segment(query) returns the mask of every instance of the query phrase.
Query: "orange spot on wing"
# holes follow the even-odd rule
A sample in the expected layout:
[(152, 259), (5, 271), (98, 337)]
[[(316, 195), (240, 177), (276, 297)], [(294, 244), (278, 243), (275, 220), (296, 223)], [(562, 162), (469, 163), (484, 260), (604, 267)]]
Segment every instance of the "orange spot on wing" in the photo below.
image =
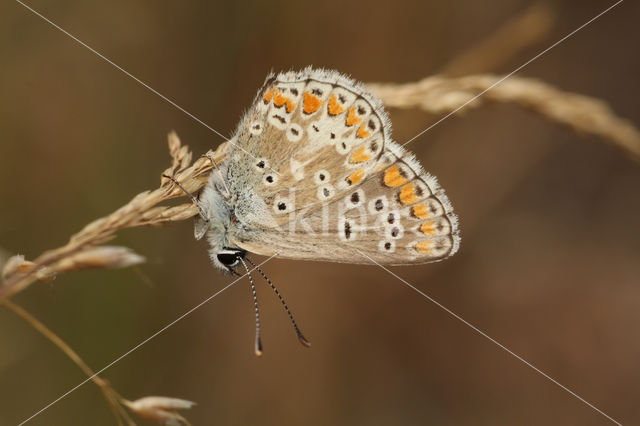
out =
[(351, 126), (355, 124), (358, 124), (361, 120), (362, 122), (362, 118), (356, 116), (356, 108), (357, 107), (353, 106), (349, 108), (348, 113), (346, 120), (346, 124), (347, 126)]
[(363, 139), (369, 137), (371, 133), (367, 131), (364, 124), (357, 129), (356, 136)]
[(342, 113), (345, 109), (341, 106), (340, 106), (335, 95), (336, 94), (332, 94), (328, 102), (328, 113), (333, 116)]
[(359, 169), (355, 171), (347, 178), (347, 181), (351, 183), (352, 184), (357, 184), (362, 181), (365, 175), (365, 173), (364, 169)]
[(421, 203), (416, 205), (412, 207), (412, 214), (416, 217), (420, 219), (424, 219), (430, 216), (425, 203), (423, 202)]
[(275, 93), (273, 97), (273, 101), (275, 106), (281, 107), (285, 103), (287, 98), (279, 91), (275, 89)]
[(265, 103), (269, 103), (271, 100), (273, 96), (275, 89), (271, 89), (265, 93), (264, 98)]
[(400, 194), (400, 199), (402, 203), (406, 205), (416, 203), (414, 202), (420, 201), (418, 197), (415, 193), (415, 186), (412, 182), (402, 187)]
[(295, 109), (296, 105), (290, 98), (287, 98), (286, 101), (286, 109), (287, 113), (289, 113), (293, 110)]
[(424, 223), (420, 226), (420, 231), (426, 235), (431, 235), (435, 234), (435, 222), (433, 221), (429, 221)]
[(415, 245), (415, 249), (419, 252), (425, 254), (431, 254), (432, 252), (432, 241), (428, 240), (424, 240), (419, 242)]
[(401, 174), (399, 169), (397, 165), (393, 165), (386, 169), (384, 173), (384, 182), (386, 186), (393, 187), (397, 187), (407, 182), (407, 179)]
[(365, 152), (366, 148), (367, 147), (363, 145), (354, 152), (349, 159), (349, 163), (354, 164), (365, 162), (372, 158), (372, 156)]
[(314, 95), (307, 91), (303, 94), (303, 110), (306, 114), (310, 114), (317, 111), (320, 107), (322, 105), (323, 101)]
[(295, 103), (288, 97), (284, 96), (282, 93), (277, 90), (276, 90), (274, 95), (273, 96), (274, 105), (278, 107), (280, 107), (284, 105), (286, 105), (286, 110), (288, 113), (292, 111), (295, 107)]

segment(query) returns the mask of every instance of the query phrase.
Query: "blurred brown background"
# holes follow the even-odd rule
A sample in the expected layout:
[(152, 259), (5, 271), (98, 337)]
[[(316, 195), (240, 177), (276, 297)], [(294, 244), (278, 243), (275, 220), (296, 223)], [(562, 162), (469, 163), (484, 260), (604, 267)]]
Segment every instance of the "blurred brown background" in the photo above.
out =
[[(166, 395), (191, 399), (199, 405), (185, 415), (196, 425), (382, 425), (609, 424), (605, 418), (380, 269), (373, 267), (271, 260), (264, 268), (288, 301), (313, 349), (300, 346), (276, 297), (260, 282), (265, 354), (261, 360), (253, 357), (253, 310), (247, 283), (243, 280), (102, 374), (124, 396)], [(640, 213), (640, 166), (599, 139), (579, 135), (513, 105), (492, 105), (446, 120), (408, 146), (446, 189), (460, 217), (463, 237), (460, 253), (441, 264), (394, 268), (395, 272), (624, 424), (640, 424)], [(367, 2), (184, 2), (126, 1), (96, 2), (31, 0), (31, 6), (227, 136), (269, 72), (312, 65), (338, 69), (362, 81), (406, 82), (434, 74), (532, 2), (495, 0), (489, 5), (471, 0)], [(173, 128), (197, 155), (222, 142), (220, 138), (13, 1), (0, 4), (0, 205), (0, 245), (5, 255), (21, 252), (29, 258), (63, 243), (86, 223), (119, 207), (140, 191), (155, 187), (168, 163), (166, 133)], [(15, 299), (66, 340), (96, 371), (228, 283), (230, 279), (212, 269), (204, 242), (193, 241), (191, 220), (172, 227), (126, 231), (115, 241), (147, 256), (149, 262), (136, 269), (82, 272), (60, 276), (52, 285), (36, 284)], [(638, 29), (639, 5), (628, 0), (524, 69), (520, 74), (608, 101), (619, 115), (640, 124)], [(9, 311), (0, 310), (0, 425), (18, 423), (84, 379), (82, 373), (50, 343)], [(109, 425), (115, 422), (98, 389), (89, 382), (34, 419), (32, 425)], [(613, 3), (605, 0), (567, 1), (553, 2), (559, 16), (549, 34), (493, 71), (506, 74)], [(420, 111), (390, 111), (396, 140), (406, 141), (436, 119)]]

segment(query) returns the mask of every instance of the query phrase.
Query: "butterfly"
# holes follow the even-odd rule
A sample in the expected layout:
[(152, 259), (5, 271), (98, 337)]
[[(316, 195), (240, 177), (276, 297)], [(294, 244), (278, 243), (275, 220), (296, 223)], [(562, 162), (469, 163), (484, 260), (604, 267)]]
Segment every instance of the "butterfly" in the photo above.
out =
[(210, 248), (210, 257), (217, 268), (233, 273), (241, 264), (249, 275), (256, 313), (256, 355), (262, 351), (259, 333), (259, 315), (255, 289), (245, 259), (259, 271), (277, 293), (288, 312), (301, 341), (309, 344), (298, 328), (285, 302), (263, 272), (247, 257), (247, 253), (293, 259), (351, 263), (394, 265), (417, 264), (442, 260), (458, 251), (460, 240), (458, 222), (449, 200), (435, 178), (426, 172), (413, 155), (391, 139), (391, 124), (381, 102), (357, 82), (338, 72), (309, 68), (300, 71), (268, 76), (230, 141), (231, 147), (224, 161), (215, 167), (197, 201), (201, 212), (195, 223), (195, 235), (198, 240), (206, 235)]

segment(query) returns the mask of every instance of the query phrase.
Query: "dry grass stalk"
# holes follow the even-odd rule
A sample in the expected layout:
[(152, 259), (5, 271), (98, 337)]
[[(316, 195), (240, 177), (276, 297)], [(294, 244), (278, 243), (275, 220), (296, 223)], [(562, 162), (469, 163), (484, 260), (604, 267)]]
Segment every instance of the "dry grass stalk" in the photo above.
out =
[[(155, 225), (184, 220), (198, 213), (191, 203), (174, 206), (162, 206), (158, 204), (185, 194), (169, 180), (163, 177), (159, 188), (136, 195), (131, 201), (108, 216), (90, 223), (78, 233), (72, 236), (67, 244), (59, 248), (45, 252), (33, 261), (28, 261), (21, 255), (13, 256), (6, 261), (2, 270), (3, 284), (0, 288), (0, 304), (16, 314), (58, 347), (100, 388), (120, 425), (136, 425), (124, 407), (145, 418), (157, 421), (161, 424), (188, 425), (187, 421), (175, 410), (189, 408), (192, 404), (187, 401), (164, 397), (147, 397), (132, 403), (119, 395), (108, 382), (97, 375), (68, 344), (26, 310), (12, 302), (10, 298), (38, 280), (50, 280), (59, 273), (91, 268), (121, 268), (144, 262), (145, 258), (124, 247), (102, 245), (116, 236), (116, 232), (122, 229), (140, 226)], [(169, 148), (173, 165), (163, 173), (173, 176), (189, 191), (196, 192), (205, 184), (211, 164), (209, 158), (201, 158), (191, 165), (192, 154), (186, 146), (182, 146), (176, 134), (169, 134)], [(223, 161), (228, 144), (221, 144), (216, 151), (206, 153), (216, 161)]]
[(191, 424), (181, 415), (176, 411), (189, 409), (196, 405), (194, 402), (186, 400), (174, 398), (158, 396), (149, 396), (133, 401), (123, 401), (124, 405), (139, 416), (163, 425), (172, 426), (188, 426)]
[(136, 425), (124, 408), (125, 401), (110, 385), (107, 381), (96, 375), (93, 371), (71, 347), (59, 337), (27, 311), (21, 307), (15, 304), (10, 299), (0, 299), (0, 303), (20, 317), (53, 343), (75, 363), (95, 384), (99, 387), (113, 412), (119, 424)]
[(140, 417), (150, 420), (162, 425), (189, 426), (189, 422), (176, 411), (192, 408), (196, 403), (176, 398), (152, 396), (144, 397), (133, 402), (124, 398), (105, 380), (98, 376), (68, 344), (26, 310), (8, 299), (0, 299), (0, 303), (20, 317), (54, 344), (78, 366), (100, 389), (108, 403), (119, 425), (135, 426), (135, 423), (125, 408), (127, 408)]
[(640, 132), (631, 122), (617, 116), (604, 101), (584, 95), (562, 91), (546, 83), (533, 79), (512, 76), (493, 87), (502, 77), (492, 75), (473, 75), (465, 77), (451, 78), (441, 76), (432, 76), (414, 83), (397, 84), (389, 83), (374, 83), (367, 86), (382, 99), (386, 106), (392, 108), (419, 108), (430, 113), (445, 114), (456, 110), (485, 90), (488, 90), (459, 111), (472, 107), (478, 107), (489, 102), (513, 103), (530, 109), (553, 121), (566, 125), (579, 132), (595, 135), (600, 137), (636, 160), (640, 162)]
[[(195, 215), (197, 211), (190, 202), (176, 206), (162, 206), (158, 204), (184, 195), (182, 191), (169, 180), (162, 177), (160, 188), (150, 191), (145, 191), (137, 195), (129, 202), (108, 216), (93, 221), (72, 237), (66, 245), (44, 253), (31, 262), (25, 261), (22, 256), (10, 258), (3, 269), (4, 284), (0, 289), (0, 299), (8, 298), (21, 291), (37, 280), (53, 276), (58, 273), (90, 267), (110, 268), (127, 266), (142, 262), (143, 258), (125, 248), (117, 248), (102, 245), (114, 238), (116, 232), (123, 229), (141, 226), (156, 225), (184, 220)], [(175, 177), (189, 191), (196, 192), (205, 184), (212, 162), (203, 156), (191, 164), (192, 155), (187, 146), (182, 146), (176, 134), (172, 132), (169, 136), (169, 147), (173, 162), (172, 166), (164, 172)], [(207, 152), (217, 161), (222, 161), (226, 152), (227, 144), (221, 144), (215, 152)]]

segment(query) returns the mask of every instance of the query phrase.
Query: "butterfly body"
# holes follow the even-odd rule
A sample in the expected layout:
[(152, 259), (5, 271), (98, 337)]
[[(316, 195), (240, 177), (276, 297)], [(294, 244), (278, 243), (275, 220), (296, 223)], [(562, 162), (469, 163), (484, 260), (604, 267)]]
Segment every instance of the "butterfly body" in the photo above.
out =
[(196, 238), (206, 234), (211, 247), (210, 254), (215, 265), (227, 270), (233, 253), (240, 257), (246, 252), (289, 258), (354, 263), (410, 264), (439, 261), (457, 252), (460, 240), (456, 217), (448, 199), (434, 177), (426, 173), (413, 155), (391, 140), (390, 123), (380, 102), (357, 83), (334, 71), (307, 69), (296, 73), (292, 72), (268, 77), (230, 142), (231, 148), (224, 162), (212, 174), (199, 199), (208, 220), (199, 219), (196, 225)]

